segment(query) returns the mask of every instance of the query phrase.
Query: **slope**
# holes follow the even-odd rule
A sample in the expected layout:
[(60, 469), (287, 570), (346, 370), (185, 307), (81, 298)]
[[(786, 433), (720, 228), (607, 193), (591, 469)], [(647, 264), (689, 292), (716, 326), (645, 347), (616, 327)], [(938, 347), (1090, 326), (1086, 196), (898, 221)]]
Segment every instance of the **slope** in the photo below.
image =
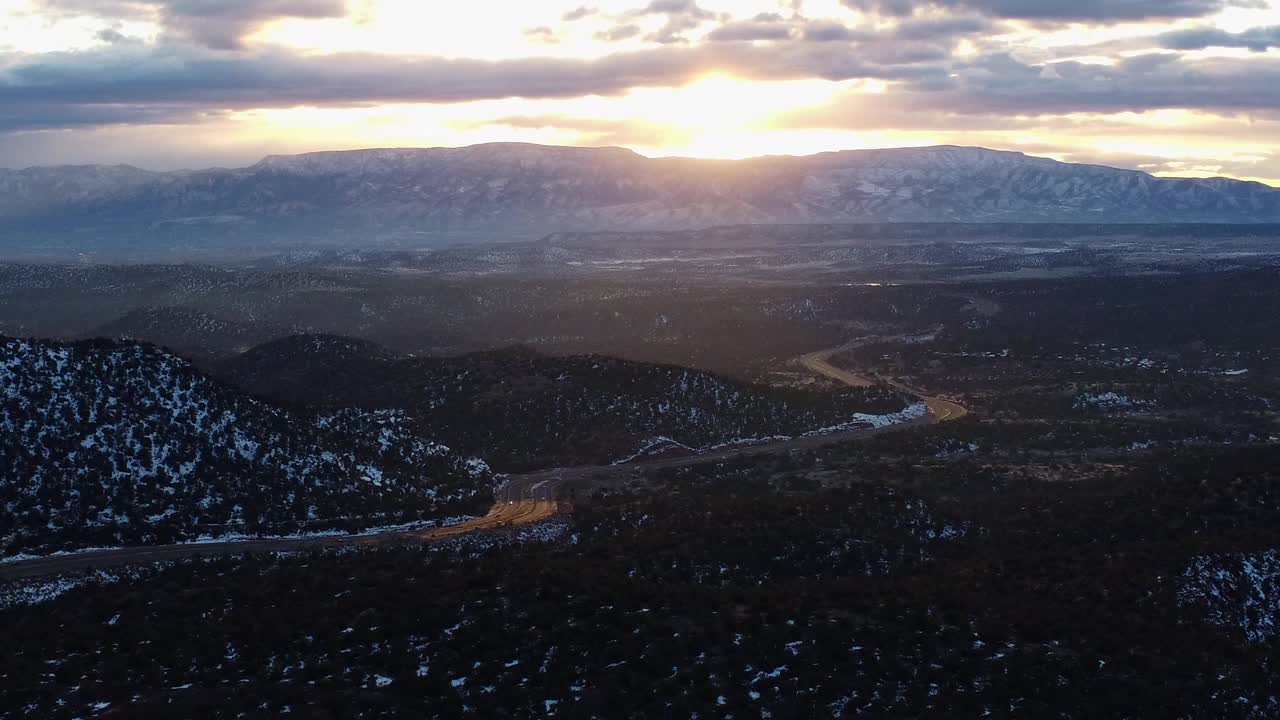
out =
[(736, 161), (643, 157), (619, 148), (576, 148), (513, 144), (493, 144), (459, 148), (364, 150), (270, 157), (248, 168), (150, 174), (116, 168), (37, 168), (0, 172), (0, 187), (7, 191), (0, 213), (0, 229), (34, 247), (141, 249), (164, 238), (166, 251), (213, 245), (243, 250), (345, 243), (358, 236), (364, 244), (438, 243), (443, 239), (530, 237), (553, 231), (687, 229), (730, 224), (868, 222), (1280, 222), (1280, 190), (1256, 183), (1224, 179), (1159, 178), (1139, 171), (1066, 163), (1009, 152), (952, 146), (835, 152), (803, 157), (767, 157)]
[(415, 434), (403, 414), (390, 411), (335, 408), (322, 416), (293, 413), (245, 396), (200, 373), (184, 360), (146, 345), (109, 341), (58, 343), (8, 339), (0, 343), (0, 544), (6, 552), (30, 552), (96, 545), (172, 542), (235, 532), (278, 532), (437, 518), (482, 510), (491, 500), (492, 478), (485, 466)]
[(519, 347), (448, 358), (395, 358), (379, 350), (361, 354), (327, 339), (304, 336), (268, 343), (218, 365), (213, 372), (247, 391), (291, 406), (393, 408), (406, 411), (422, 434), (439, 438), (504, 470), (605, 463), (627, 457), (648, 446), (697, 448), (783, 434), (792, 435), (851, 421), (857, 413), (897, 413), (912, 402), (902, 394), (882, 387), (816, 393), (753, 385), (686, 368), (628, 361), (595, 355), (550, 357)]

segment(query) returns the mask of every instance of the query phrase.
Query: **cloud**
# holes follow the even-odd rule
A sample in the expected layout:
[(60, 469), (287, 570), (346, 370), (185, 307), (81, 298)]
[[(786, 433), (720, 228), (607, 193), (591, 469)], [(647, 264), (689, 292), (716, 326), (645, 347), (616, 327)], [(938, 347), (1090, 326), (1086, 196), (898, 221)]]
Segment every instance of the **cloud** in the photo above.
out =
[(103, 42), (110, 44), (117, 44), (129, 42), (130, 38), (117, 30), (113, 28), (104, 28), (95, 34), (95, 38)]
[(347, 0), (42, 0), (42, 8), (56, 15), (88, 16), (115, 19), (153, 19), (171, 35), (187, 39), (206, 47), (226, 50), (241, 49), (245, 37), (266, 23), (287, 18), (320, 19), (345, 17), (347, 13)]
[(1280, 47), (1280, 26), (1252, 28), (1241, 32), (1234, 33), (1211, 27), (1204, 27), (1168, 32), (1158, 36), (1157, 41), (1160, 47), (1177, 50), (1199, 50), (1212, 47), (1245, 48), (1255, 52), (1265, 52), (1272, 47)]
[[(968, 107), (965, 112), (949, 111), (942, 101), (922, 111), (929, 102), (928, 96), (909, 93), (868, 94), (852, 91), (838, 95), (822, 105), (771, 115), (768, 127), (791, 130), (816, 129), (857, 133), (859, 137), (874, 137), (880, 133), (889, 133), (894, 145), (921, 141), (982, 146), (1046, 155), (1067, 161), (1174, 174), (1220, 174), (1233, 177), (1247, 177), (1280, 179), (1280, 112), (1220, 113), (1189, 112), (1173, 126), (1163, 114), (1133, 113), (1026, 114)], [(1135, 148), (1147, 148), (1146, 153), (1125, 149), (1131, 139)]]
[(718, 16), (714, 13), (700, 7), (695, 0), (652, 0), (649, 4), (639, 9), (633, 10), (627, 13), (634, 16), (657, 15), (676, 15), (687, 16), (704, 20), (716, 19)]
[(633, 23), (618, 25), (606, 30), (595, 33), (594, 37), (599, 40), (607, 42), (616, 42), (636, 37), (642, 33), (642, 27)]
[(285, 18), (323, 19), (344, 17), (346, 13), (346, 0), (169, 0), (161, 5), (165, 28), (180, 32), (207, 46), (214, 48), (233, 49), (241, 47), (243, 37), (252, 30), (270, 21)]
[(1280, 93), (1274, 92), (1275, 78), (1280, 76), (1280, 59), (1206, 58), (1192, 61), (1175, 53), (1150, 53), (1120, 60), (1114, 66), (1068, 61), (1042, 66), (1024, 64), (1008, 54), (988, 55), (963, 64), (955, 63), (950, 84), (931, 87), (902, 88), (917, 109), (940, 108), (963, 113), (994, 113), (1059, 114), (1081, 112), (1108, 113), (1183, 108), (1223, 112), (1280, 111)]
[(783, 17), (774, 13), (762, 13), (748, 20), (740, 20), (723, 24), (707, 35), (707, 39), (713, 42), (728, 42), (785, 40), (793, 36), (793, 26)]
[(998, 26), (991, 19), (976, 15), (941, 15), (926, 17), (903, 17), (890, 28), (871, 31), (851, 28), (833, 20), (805, 20), (801, 17), (785, 18), (775, 13), (762, 13), (750, 19), (726, 22), (705, 37), (712, 42), (735, 42), (765, 40), (782, 40), (797, 37), (807, 42), (861, 42), (868, 46), (865, 50), (874, 54), (876, 58), (904, 58), (890, 62), (915, 62), (940, 60), (949, 56), (954, 43), (964, 36), (992, 32)]
[(1174, 53), (1151, 53), (1125, 59), (1111, 66), (1068, 61), (1045, 65), (1028, 64), (1002, 52), (964, 60), (948, 57), (948, 44), (902, 40), (891, 35), (844, 42), (779, 41), (766, 45), (732, 42), (644, 49), (596, 58), (526, 58), (495, 61), (370, 54), (297, 55), (279, 49), (229, 54), (178, 46), (113, 45), (91, 51), (14, 56), (0, 70), (0, 128), (52, 127), (61, 107), (68, 125), (104, 122), (154, 121), (157, 106), (170, 116), (187, 107), (192, 112), (269, 107), (369, 105), (387, 103), (450, 103), (510, 97), (555, 98), (618, 94), (634, 87), (679, 86), (711, 73), (724, 73), (746, 80), (825, 79), (835, 81), (875, 79), (891, 82), (890, 94), (901, 96), (917, 112), (975, 114), (1050, 114), (1137, 111), (1165, 108), (1196, 108), (1222, 112), (1280, 110), (1280, 93), (1275, 93), (1275, 78), (1280, 76), (1280, 58), (1186, 58)]
[(803, 26), (801, 35), (804, 40), (810, 42), (849, 42), (867, 37), (865, 33), (859, 33), (838, 22), (829, 20), (814, 20), (807, 23)]
[(778, 127), (877, 131), (881, 130), (964, 133), (977, 133), (1037, 129), (1060, 133), (1126, 136), (1149, 136), (1155, 127), (1174, 136), (1196, 138), (1199, 145), (1231, 137), (1252, 144), (1280, 144), (1280, 110), (1253, 110), (1193, 111), (1174, 127), (1147, 113), (1152, 111), (1090, 112), (1081, 110), (1038, 112), (1036, 107), (1011, 108), (992, 103), (985, 107), (980, 103), (958, 104), (951, 102), (947, 90), (935, 93), (900, 88), (892, 92), (870, 94), (855, 87), (820, 105), (778, 112), (772, 115), (771, 125)]
[(116, 106), (120, 122), (127, 122), (128, 108), (136, 108), (141, 122), (146, 120), (150, 106), (189, 107), (195, 110), (301, 106), (356, 106), (398, 102), (449, 103), (510, 97), (555, 98), (618, 94), (634, 87), (680, 86), (717, 71), (748, 80), (782, 80), (816, 78), (835, 80), (866, 78), (909, 81), (924, 85), (947, 74), (942, 66), (881, 64), (858, 56), (842, 45), (787, 42), (766, 47), (743, 43), (655, 48), (615, 54), (596, 59), (530, 58), (494, 61), (369, 54), (297, 55), (280, 50), (227, 54), (182, 47), (111, 46), (91, 51), (20, 56), (0, 69), (0, 130), (28, 127), (36, 116), (40, 127), (47, 127), (54, 107), (64, 107), (70, 124), (82, 124), (78, 118), (93, 116), (101, 106)]
[(1161, 19), (1207, 17), (1230, 7), (1267, 8), (1265, 0), (842, 0), (845, 5), (854, 9), (901, 17), (929, 8), (978, 12), (992, 17), (1033, 21), (1105, 23)]
[(671, 16), (665, 25), (656, 32), (649, 34), (645, 39), (651, 42), (656, 42), (662, 44), (686, 43), (689, 39), (684, 35), (687, 31), (694, 30), (703, 22), (691, 16)]
[[(993, 51), (962, 57), (953, 54), (959, 38), (1003, 31), (1000, 21), (986, 15), (934, 13), (903, 15), (885, 29), (850, 28), (835, 22), (767, 13), (731, 22), (689, 0), (657, 0), (642, 8), (621, 13), (619, 24), (596, 35), (609, 42), (642, 36), (644, 24), (660, 15), (669, 27), (672, 17), (696, 23), (718, 22), (705, 43), (672, 44), (591, 58), (539, 57), (493, 60), (368, 53), (300, 54), (281, 48), (258, 48), (229, 52), (182, 44), (167, 36), (157, 46), (126, 40), (87, 51), (0, 56), (0, 131), (115, 124), (188, 122), (209, 112), (276, 107), (351, 107), (395, 103), (455, 103), (512, 97), (546, 99), (616, 95), (636, 87), (677, 87), (716, 72), (747, 80), (882, 80), (889, 90), (875, 102), (894, 102), (905, 112), (947, 116), (1052, 115), (1190, 108), (1224, 113), (1280, 111), (1274, 79), (1280, 76), (1280, 59), (1266, 56), (1243, 58), (1193, 58), (1174, 52), (1151, 52), (1105, 65), (1074, 61), (1032, 63), (1027, 55)], [(1260, 28), (1239, 33), (1188, 35), (1186, 30), (1145, 39), (1184, 50), (1231, 42), (1240, 48), (1270, 44), (1276, 28)], [(251, 7), (258, 15), (288, 7), (299, 13), (305, 4), (317, 13), (342, 4), (324, 0), (302, 3), (297, 0), (230, 0), (219, 7)], [(166, 4), (195, 13), (197, 0), (171, 0)], [(532, 37), (555, 40), (552, 27), (527, 30)], [(994, 4), (997, 0), (965, 0), (970, 4)]]
[(223, 113), (218, 111), (183, 105), (148, 104), (144, 105), (78, 105), (26, 103), (0, 108), (0, 132), (70, 129), (122, 125), (183, 125), (210, 119)]
[(595, 14), (599, 11), (596, 8), (587, 6), (580, 6), (564, 14), (561, 19), (565, 22), (574, 22)]
[(992, 21), (985, 17), (969, 15), (948, 15), (928, 18), (912, 18), (904, 20), (893, 30), (893, 35), (897, 38), (909, 40), (925, 40), (948, 39), (974, 34), (991, 32), (995, 27)]
[[(860, 51), (863, 57), (880, 64), (893, 65), (916, 65), (930, 63), (940, 65), (949, 60), (952, 50), (950, 44), (902, 41), (893, 39), (880, 42), (859, 44)], [(937, 80), (931, 76), (930, 80)]]
[(636, 19), (652, 16), (665, 16), (666, 23), (657, 31), (646, 36), (646, 40), (663, 44), (683, 43), (689, 41), (684, 33), (696, 29), (706, 22), (717, 20), (728, 20), (728, 16), (709, 11), (699, 6), (695, 0), (652, 0), (649, 4), (641, 8), (626, 12), (625, 17)]
[(524, 32), (525, 37), (535, 41), (550, 44), (556, 44), (560, 42), (559, 38), (553, 30), (548, 26), (540, 26), (527, 29)]

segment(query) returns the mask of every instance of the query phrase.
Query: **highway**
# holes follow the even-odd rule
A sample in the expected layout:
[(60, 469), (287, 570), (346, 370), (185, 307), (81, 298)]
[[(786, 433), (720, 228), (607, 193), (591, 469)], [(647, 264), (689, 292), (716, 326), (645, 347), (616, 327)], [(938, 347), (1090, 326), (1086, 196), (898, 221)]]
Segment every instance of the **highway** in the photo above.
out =
[[(508, 476), (495, 493), (495, 503), (485, 516), (457, 524), (438, 528), (390, 531), (376, 534), (241, 540), (195, 544), (144, 546), (52, 556), (0, 564), (0, 580), (10, 580), (183, 559), (189, 557), (261, 552), (278, 552), (411, 541), (438, 541), (483, 531), (494, 531), (539, 522), (557, 515), (565, 505), (561, 492), (568, 483), (624, 477), (646, 469), (679, 467), (863, 440), (882, 434), (933, 423), (958, 420), (969, 413), (961, 404), (911, 387), (895, 379), (877, 376), (878, 380), (925, 401), (930, 413), (919, 419), (879, 428), (868, 428), (774, 441), (757, 445), (732, 447), (688, 456), (640, 461), (629, 464), (559, 468)], [(864, 341), (801, 356), (797, 361), (810, 371), (850, 386), (863, 387), (873, 384), (872, 380), (832, 365), (829, 358)]]

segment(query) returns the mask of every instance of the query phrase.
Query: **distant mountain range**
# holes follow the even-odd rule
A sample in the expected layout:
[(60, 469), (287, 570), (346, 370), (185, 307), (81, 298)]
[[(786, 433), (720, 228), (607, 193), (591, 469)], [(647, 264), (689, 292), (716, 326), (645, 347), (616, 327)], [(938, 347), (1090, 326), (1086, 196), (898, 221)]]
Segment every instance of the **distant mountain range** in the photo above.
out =
[(359, 150), (269, 157), (248, 168), (157, 173), (126, 166), (42, 167), (0, 171), (0, 237), (85, 246), (163, 238), (180, 243), (227, 239), (239, 244), (345, 244), (475, 237), (488, 240), (563, 231), (687, 229), (737, 224), (882, 222), (1122, 222), (1241, 223), (1280, 222), (1280, 189), (1238, 180), (1159, 178), (1137, 171), (1068, 163), (1011, 152), (955, 146), (834, 152), (802, 157), (766, 157), (734, 161), (676, 158), (650, 159), (624, 149), (491, 144), (460, 148)]

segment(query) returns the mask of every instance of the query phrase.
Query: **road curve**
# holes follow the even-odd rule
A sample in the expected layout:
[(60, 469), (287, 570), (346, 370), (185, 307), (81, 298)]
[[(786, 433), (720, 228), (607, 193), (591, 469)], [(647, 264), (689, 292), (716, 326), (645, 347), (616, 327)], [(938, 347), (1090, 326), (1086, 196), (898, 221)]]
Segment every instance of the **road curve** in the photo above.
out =
[[(189, 557), (261, 552), (280, 552), (346, 546), (364, 546), (401, 541), (440, 541), (482, 531), (493, 531), (540, 522), (562, 511), (561, 490), (566, 483), (587, 478), (618, 477), (646, 469), (679, 467), (863, 440), (883, 434), (934, 423), (958, 420), (970, 412), (957, 402), (930, 394), (891, 378), (876, 375), (876, 379), (924, 401), (930, 412), (920, 419), (877, 428), (867, 428), (780, 440), (754, 445), (733, 447), (682, 457), (656, 459), (618, 465), (559, 468), (508, 476), (495, 493), (495, 502), (485, 516), (457, 524), (437, 528), (389, 531), (375, 534), (241, 540), (195, 544), (143, 546), (44, 557), (0, 564), (0, 581), (56, 575), (80, 571), (184, 559)], [(815, 373), (849, 386), (865, 387), (874, 383), (871, 379), (831, 365), (830, 357), (857, 345), (852, 344), (808, 354), (797, 358), (800, 364)]]
[(853, 387), (870, 387), (878, 381), (924, 401), (934, 422), (941, 422), (958, 420), (969, 413), (968, 409), (956, 402), (940, 396), (931, 395), (926, 391), (908, 385), (896, 379), (877, 374), (873, 378), (834, 366), (830, 361), (833, 356), (868, 343), (888, 339), (877, 337), (859, 339), (838, 347), (815, 352), (800, 356), (797, 360), (804, 367), (814, 373)]
[(830, 363), (831, 357), (855, 346), (853, 343), (839, 347), (823, 350), (801, 356), (797, 360), (799, 364), (812, 373), (826, 377), (851, 387), (869, 387), (873, 385), (874, 381), (864, 376), (838, 368)]

